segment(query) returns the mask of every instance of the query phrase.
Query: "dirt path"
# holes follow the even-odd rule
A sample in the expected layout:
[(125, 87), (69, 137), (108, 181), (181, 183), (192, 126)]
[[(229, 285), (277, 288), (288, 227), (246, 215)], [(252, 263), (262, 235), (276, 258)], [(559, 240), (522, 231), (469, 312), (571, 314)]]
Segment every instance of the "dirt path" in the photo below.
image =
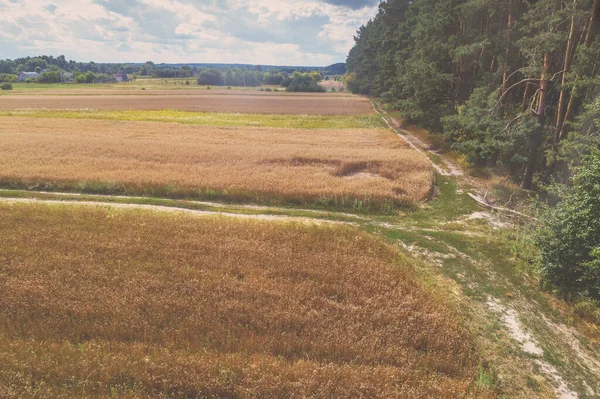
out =
[(30, 203), (53, 204), (58, 204), (66, 206), (88, 206), (105, 207), (121, 209), (134, 209), (156, 211), (161, 212), (180, 213), (189, 214), (197, 216), (222, 216), (243, 219), (263, 220), (267, 221), (292, 222), (310, 224), (350, 224), (352, 223), (304, 217), (302, 217), (256, 214), (252, 215), (231, 213), (228, 212), (197, 210), (158, 205), (135, 204), (107, 202), (85, 201), (71, 201), (25, 198), (0, 198), (0, 202), (11, 203)]
[[(373, 101), (370, 101), (375, 112), (382, 118), (389, 128), (393, 130), (397, 135), (417, 151), (425, 154), (430, 153), (438, 156), (440, 155), (430, 149), (430, 146), (406, 130), (402, 128), (400, 123), (395, 119), (386, 113)], [(437, 172), (444, 176), (458, 176), (465, 177), (459, 166), (447, 158), (439, 156), (444, 165), (440, 166), (430, 159), (431, 164)]]
[[(529, 358), (531, 367), (544, 377), (559, 399), (575, 399), (581, 397), (572, 385), (575, 379), (584, 397), (598, 397), (599, 392), (594, 391), (589, 385), (599, 386), (597, 379), (590, 376), (600, 376), (600, 362), (597, 354), (590, 352), (590, 347), (583, 349), (581, 342), (584, 338), (575, 330), (550, 320), (537, 302), (532, 303), (524, 298), (528, 295), (517, 295), (521, 298), (507, 302), (505, 297), (490, 295), (482, 308), (488, 317), (493, 317), (500, 322), (505, 332)], [(485, 210), (474, 213), (470, 219), (484, 219), (493, 228), (513, 228), (511, 223), (499, 218), (499, 213), (525, 218), (531, 217), (509, 209), (494, 206), (485, 200), (485, 187), (478, 186), (477, 182), (469, 178), (453, 160), (432, 150), (429, 145), (408, 131), (402, 128), (400, 123), (379, 107), (375, 101), (371, 101), (373, 108), (393, 131), (413, 148), (427, 156), (435, 170), (441, 175), (447, 177), (463, 190)], [(472, 267), (483, 269), (481, 260), (476, 260), (452, 247), (454, 254), (450, 255), (435, 252), (418, 246), (401, 243), (402, 247), (419, 257), (442, 266), (444, 260), (457, 256)], [(479, 285), (485, 286), (481, 290), (498, 290), (499, 281), (506, 278), (493, 269), (482, 272), (488, 276), (481, 281), (473, 280), (465, 284), (470, 288)], [(547, 359), (554, 357), (554, 349), (564, 351), (572, 364), (560, 370)], [(566, 369), (579, 369), (567, 381), (564, 375)], [(415, 232), (414, 227), (407, 229), (399, 224), (391, 228)], [(510, 284), (511, 289), (517, 292), (526, 288)], [(420, 229), (421, 234), (428, 234), (432, 229)], [(460, 231), (466, 238), (467, 231)]]

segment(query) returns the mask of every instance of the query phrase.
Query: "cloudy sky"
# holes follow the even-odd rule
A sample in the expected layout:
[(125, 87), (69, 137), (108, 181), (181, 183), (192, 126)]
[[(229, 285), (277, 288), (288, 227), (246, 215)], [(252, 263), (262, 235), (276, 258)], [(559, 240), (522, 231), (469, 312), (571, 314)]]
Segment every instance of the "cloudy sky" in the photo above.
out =
[(46, 54), (56, 56), (63, 54), (69, 59), (80, 61), (115, 62), (143, 62), (149, 60), (168, 63), (192, 62), (269, 64), (286, 65), (325, 65), (344, 61), (353, 41), (352, 37), (356, 30), (376, 14), (378, 0), (255, 0), (251, 1), (231, 0), (0, 0), (0, 59)]

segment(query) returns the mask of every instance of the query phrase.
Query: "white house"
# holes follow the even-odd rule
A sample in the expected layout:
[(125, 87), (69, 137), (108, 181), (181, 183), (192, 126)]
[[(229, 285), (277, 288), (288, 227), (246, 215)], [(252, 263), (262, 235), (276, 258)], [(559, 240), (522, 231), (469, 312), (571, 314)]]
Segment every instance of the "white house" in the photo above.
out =
[(39, 75), (38, 73), (34, 72), (23, 72), (18, 76), (17, 80), (18, 82), (22, 82), (28, 79), (34, 79), (38, 77)]

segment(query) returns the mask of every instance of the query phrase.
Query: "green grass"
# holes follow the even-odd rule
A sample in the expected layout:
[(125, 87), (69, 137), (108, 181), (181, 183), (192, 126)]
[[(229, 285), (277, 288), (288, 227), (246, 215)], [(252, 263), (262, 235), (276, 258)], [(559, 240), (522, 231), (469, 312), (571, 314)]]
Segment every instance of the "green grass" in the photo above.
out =
[(381, 120), (377, 115), (345, 116), (306, 115), (280, 115), (256, 114), (195, 112), (170, 110), (118, 110), (114, 111), (88, 110), (18, 110), (14, 111), (0, 111), (0, 116), (5, 117), (50, 118), (83, 119), (126, 121), (175, 122), (186, 124), (212, 126), (235, 126), (313, 129), (327, 128), (334, 129), (357, 128), (379, 128), (384, 126)]

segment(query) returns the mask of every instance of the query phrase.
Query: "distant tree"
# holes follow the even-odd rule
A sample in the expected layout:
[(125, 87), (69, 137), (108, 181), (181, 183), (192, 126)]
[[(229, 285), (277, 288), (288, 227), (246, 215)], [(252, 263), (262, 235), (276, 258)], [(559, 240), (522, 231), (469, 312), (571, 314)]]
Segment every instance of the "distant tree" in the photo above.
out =
[(12, 82), (16, 81), (18, 75), (5, 73), (0, 73), (0, 83), (9, 82), (9, 83)]
[(90, 71), (89, 71), (85, 73), (78, 72), (74, 73), (74, 79), (76, 83), (92, 83), (94, 82), (96, 78), (96, 74)]
[(210, 69), (205, 69), (201, 71), (197, 80), (198, 85), (210, 85), (219, 86), (224, 84), (224, 77), (221, 71), (217, 69), (213, 68), (208, 68)]
[(35, 67), (34, 71), (37, 73), (41, 73), (42, 70), (41, 67), (37, 66), (39, 67)]
[(40, 83), (60, 83), (62, 80), (62, 74), (61, 72), (57, 70), (52, 70), (54, 71), (45, 72), (41, 73), (36, 80)]
[(5, 74), (14, 74), (16, 66), (13, 61), (9, 60), (0, 60), (0, 73)]
[(315, 72), (307, 73), (294, 72), (294, 73), (287, 87), (286, 86), (286, 91), (291, 92), (324, 92), (326, 91), (323, 87), (318, 84), (321, 76), (317, 71), (316, 75)]
[(154, 74), (155, 68), (155, 64), (151, 61), (147, 61), (140, 69), (139, 74), (143, 76), (151, 76)]
[(47, 61), (42, 58), (36, 57), (37, 58), (32, 58), (28, 59), (25, 63), (25, 71), (29, 72), (33, 71), (37, 71), (39, 67), (39, 71), (40, 71), (49, 67)]

